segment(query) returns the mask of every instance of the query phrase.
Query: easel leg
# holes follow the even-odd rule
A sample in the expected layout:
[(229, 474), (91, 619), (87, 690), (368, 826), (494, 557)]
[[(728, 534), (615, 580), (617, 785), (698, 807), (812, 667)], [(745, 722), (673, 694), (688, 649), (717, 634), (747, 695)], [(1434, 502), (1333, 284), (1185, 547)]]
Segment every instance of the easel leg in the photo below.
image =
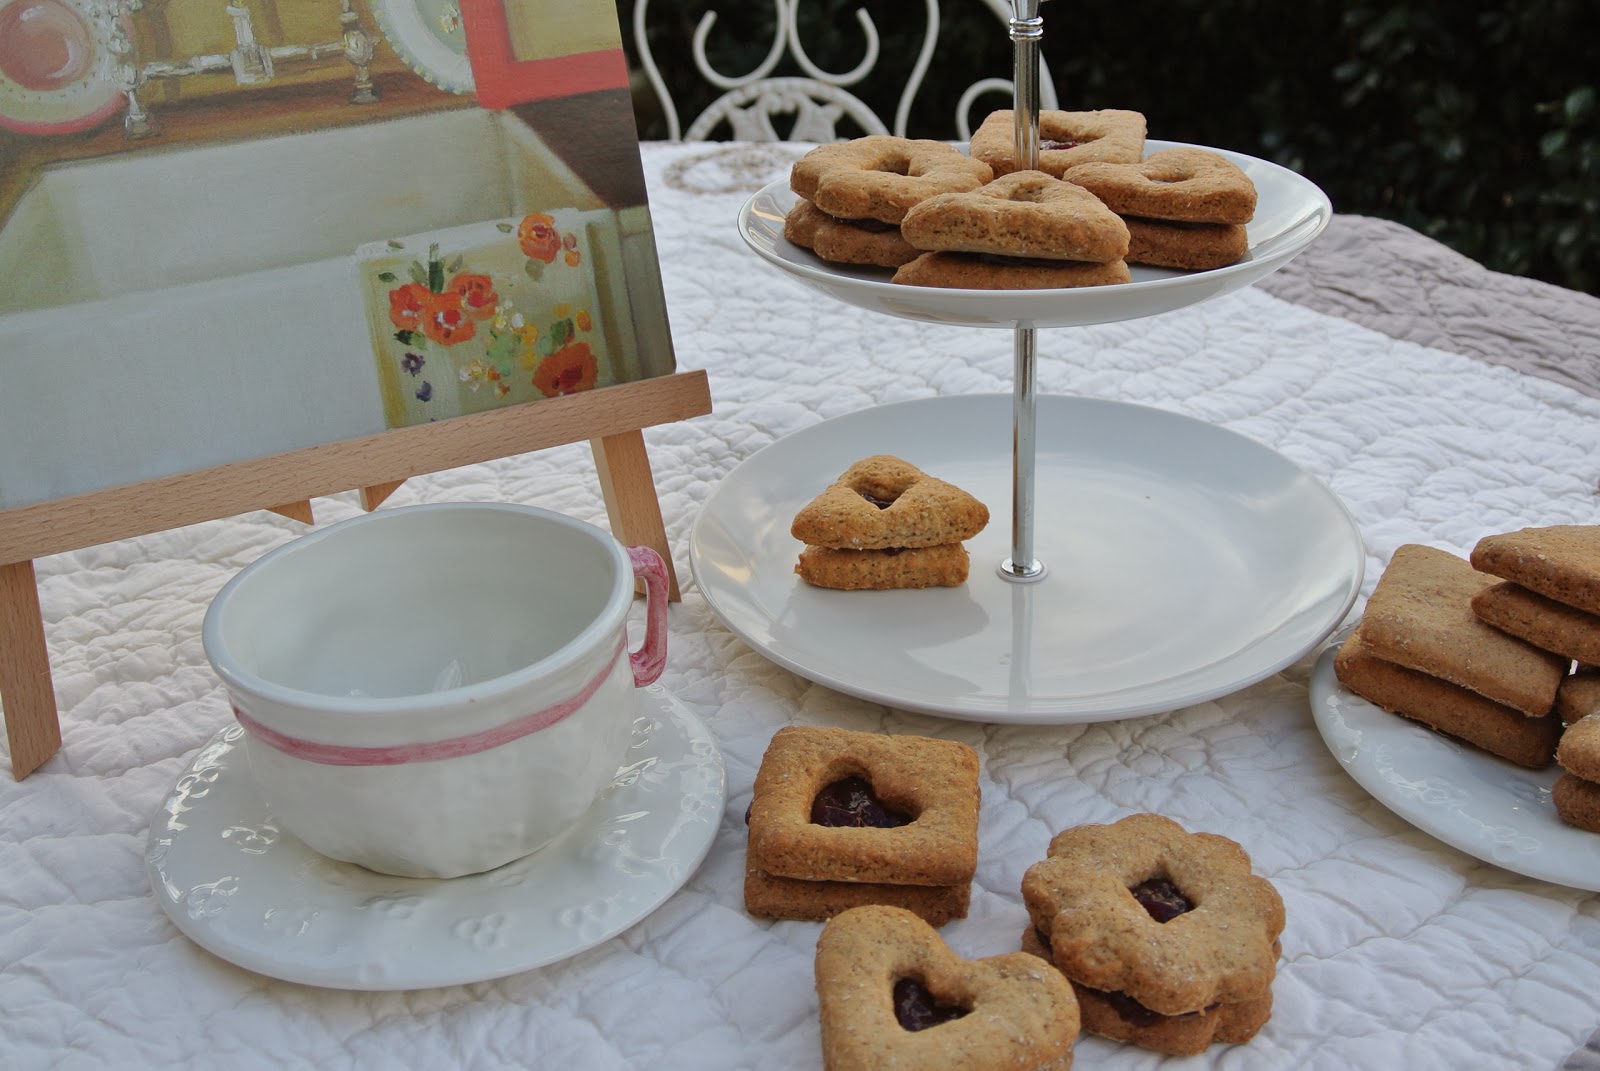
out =
[(639, 429), (590, 440), (613, 533), (618, 539), (627, 544), (649, 546), (660, 554), (666, 565), (669, 582), (669, 600), (680, 601), (681, 597), (642, 433)]
[(47, 649), (32, 561), (0, 565), (0, 700), (3, 704), (13, 777), (20, 781), (57, 752), (62, 742)]

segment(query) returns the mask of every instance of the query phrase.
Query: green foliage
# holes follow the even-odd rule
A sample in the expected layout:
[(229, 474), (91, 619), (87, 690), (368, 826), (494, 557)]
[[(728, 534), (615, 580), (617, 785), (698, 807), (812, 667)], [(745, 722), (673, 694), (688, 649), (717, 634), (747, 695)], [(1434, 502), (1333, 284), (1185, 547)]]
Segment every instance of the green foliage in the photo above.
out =
[[(1119, 6), (1046, 3), (1044, 56), (1065, 108), (1127, 107), (1145, 112), (1153, 137), (1229, 147), (1278, 161), (1310, 177), (1327, 191), (1337, 211), (1396, 219), (1495, 269), (1600, 293), (1600, 246), (1590, 238), (1600, 227), (1600, 65), (1595, 58), (1592, 0), (1526, 0), (1521, 4), (1439, 0), (1393, 3), (1261, 0), (1139, 0)], [(774, 38), (773, 4), (656, 0), (648, 19), (653, 51), (670, 86), (704, 88), (678, 99), (684, 127), (719, 94), (695, 72), (689, 46), (703, 11), (719, 13), (707, 46), (713, 63), (727, 75), (742, 75), (762, 62)], [(877, 72), (852, 90), (889, 118), (915, 59), (923, 30), (922, 5), (902, 0), (801, 0), (801, 39), (824, 69), (844, 71), (862, 58), (865, 38), (853, 15), (858, 7), (870, 13), (884, 40)], [(911, 114), (911, 136), (954, 137), (954, 108), (963, 90), (978, 77), (1010, 77), (1010, 47), (1002, 22), (979, 0), (946, 0), (938, 51)], [(641, 135), (664, 138), (665, 127), (648, 93), (639, 95)], [(990, 95), (975, 109), (979, 116), (1005, 99)], [(623, 0), (624, 27), (630, 27), (632, 0)], [(774, 75), (801, 73), (787, 60)]]

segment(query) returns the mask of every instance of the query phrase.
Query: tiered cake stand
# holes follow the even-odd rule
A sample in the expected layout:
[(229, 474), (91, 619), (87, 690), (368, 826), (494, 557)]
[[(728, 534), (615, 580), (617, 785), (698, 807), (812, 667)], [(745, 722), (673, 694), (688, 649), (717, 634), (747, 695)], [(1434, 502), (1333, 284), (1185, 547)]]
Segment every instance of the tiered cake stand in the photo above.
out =
[[(775, 661), (812, 680), (889, 706), (999, 723), (1064, 723), (1114, 720), (1185, 706), (1234, 691), (1292, 664), (1323, 640), (1346, 615), (1360, 588), (1365, 558), (1360, 530), (1327, 487), (1273, 450), (1235, 433), (1158, 409), (1075, 397), (1036, 396), (1036, 330), (1128, 320), (1167, 312), (1239, 289), (1281, 267), (1314, 240), (1331, 217), (1331, 203), (1313, 183), (1275, 164), (1224, 151), (1255, 183), (1259, 197), (1245, 260), (1225, 268), (1195, 274), (1135, 267), (1129, 284), (1071, 290), (995, 291), (933, 289), (891, 284), (884, 273), (829, 265), (783, 239), (783, 219), (795, 202), (785, 178), (759, 191), (741, 210), (740, 231), (756, 254), (839, 302), (923, 322), (1012, 329), (1016, 376), (1012, 395), (942, 397), (878, 407), (824, 422), (773, 443), (735, 468), (710, 495), (691, 532), (691, 566), (708, 603), (731, 630)], [(800, 546), (787, 532), (793, 515), (855, 459), (892, 453), (977, 495), (999, 519), (998, 503), (1011, 500), (1010, 542), (997, 522), (969, 542), (972, 576), (960, 588), (862, 593), (811, 589), (792, 572)], [(1037, 162), (1039, 0), (1013, 0), (1018, 159)]]

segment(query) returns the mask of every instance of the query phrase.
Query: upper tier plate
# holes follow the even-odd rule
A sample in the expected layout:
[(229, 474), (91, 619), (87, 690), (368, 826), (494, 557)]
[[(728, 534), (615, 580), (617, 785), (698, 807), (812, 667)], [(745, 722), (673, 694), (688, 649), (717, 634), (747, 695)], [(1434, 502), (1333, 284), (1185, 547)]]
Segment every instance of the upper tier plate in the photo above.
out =
[[(1062, 327), (1121, 321), (1170, 311), (1239, 289), (1280, 268), (1301, 251), (1325, 228), (1333, 212), (1327, 196), (1311, 181), (1279, 165), (1232, 151), (1213, 149), (1242, 168), (1258, 189), (1256, 216), (1248, 226), (1249, 252), (1244, 260), (1227, 267), (1197, 273), (1134, 266), (1132, 283), (1076, 289), (990, 291), (929, 288), (892, 284), (888, 270), (829, 264), (783, 238), (783, 220), (797, 200), (785, 177), (766, 186), (747, 201), (740, 212), (740, 234), (759, 255), (796, 278), (838, 300), (867, 309), (914, 320), (982, 326), (1013, 327), (1020, 323), (1037, 327)], [(1147, 154), (1181, 145), (1175, 142), (1146, 141)]]

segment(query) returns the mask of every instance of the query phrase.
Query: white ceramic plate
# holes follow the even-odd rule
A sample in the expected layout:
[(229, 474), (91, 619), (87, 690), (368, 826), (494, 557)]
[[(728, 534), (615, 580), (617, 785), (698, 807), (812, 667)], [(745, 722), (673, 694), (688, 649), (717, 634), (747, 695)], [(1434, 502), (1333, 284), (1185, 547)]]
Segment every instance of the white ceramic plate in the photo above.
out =
[[(1285, 265), (1320, 233), (1333, 214), (1329, 199), (1314, 183), (1279, 165), (1231, 151), (1214, 149), (1241, 167), (1257, 186), (1259, 206), (1248, 228), (1250, 251), (1242, 262), (1212, 271), (1186, 272), (1134, 266), (1132, 283), (1086, 288), (1024, 291), (961, 290), (897, 285), (889, 282), (891, 271), (829, 264), (783, 238), (783, 219), (797, 201), (785, 177), (763, 188), (744, 204), (739, 217), (740, 233), (757, 253), (798, 280), (838, 300), (870, 310), (916, 320), (982, 326), (1011, 327), (1020, 322), (1038, 327), (1061, 327), (1119, 321), (1167, 312), (1239, 289)], [(1147, 140), (1147, 154), (1181, 143)]]
[(371, 8), (385, 38), (398, 56), (425, 80), (441, 89), (458, 94), (472, 93), (474, 80), (466, 49), (466, 38), (458, 0), (372, 0)]
[(1333, 644), (1320, 655), (1311, 678), (1310, 701), (1315, 722), (1331, 752), (1358, 784), (1402, 819), (1439, 840), (1478, 859), (1525, 876), (1587, 891), (1600, 891), (1600, 835), (1568, 826), (1557, 817), (1549, 793), (1562, 770), (1554, 766), (1538, 771), (1523, 768), (1382, 709), (1345, 689), (1337, 680), (1332, 663), (1339, 645)]
[[(713, 489), (691, 530), (690, 561), (698, 585), (721, 620), (748, 644), (800, 675), (862, 698), (901, 708), (1000, 723), (1063, 723), (1104, 721), (1173, 709), (1235, 691), (1285, 667), (1319, 644), (1345, 616), (1360, 588), (1366, 555), (1356, 523), (1327, 487), (1278, 453), (1235, 432), (1153, 408), (1073, 397), (1041, 396), (1038, 407), (1035, 551), (1049, 572), (1036, 584), (1008, 583), (996, 570), (1011, 550), (1011, 396), (977, 395), (927, 399), (873, 408), (823, 422), (772, 443), (743, 462)], [(788, 534), (793, 515), (854, 461), (878, 453), (894, 454), (976, 495), (992, 512), (989, 526), (969, 543), (971, 576), (960, 588), (844, 593), (807, 586), (792, 571), (802, 545)]]
[(658, 684), (643, 690), (628, 763), (577, 827), (538, 853), (483, 874), (448, 880), (394, 878), (322, 857), (276, 827), (254, 787), (235, 725), (223, 730), (197, 754), (153, 819), (145, 860), (156, 898), (181, 932), (227, 961), (271, 977), (317, 986), (364, 990), (401, 990), (469, 983), (513, 974), (558, 961), (597, 945), (645, 918), (685, 883), (705, 858), (720, 822), (725, 790), (722, 756), (704, 723)]

